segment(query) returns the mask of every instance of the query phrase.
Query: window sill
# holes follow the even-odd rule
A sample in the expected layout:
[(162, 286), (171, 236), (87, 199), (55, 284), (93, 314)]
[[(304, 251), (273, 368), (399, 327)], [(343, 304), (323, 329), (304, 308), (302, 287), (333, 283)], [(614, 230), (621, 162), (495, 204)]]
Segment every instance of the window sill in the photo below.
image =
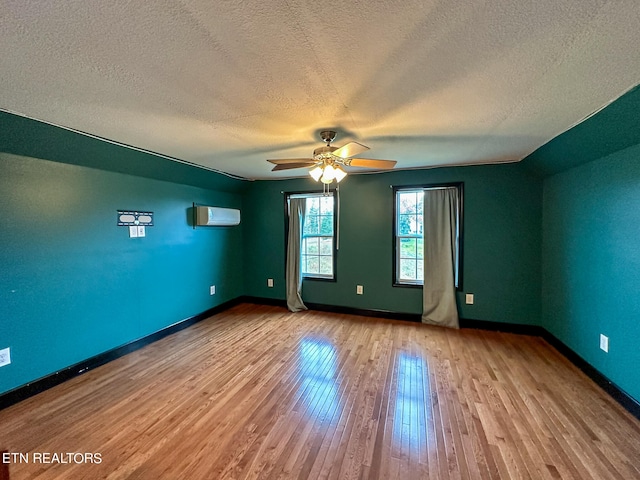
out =
[(423, 284), (421, 283), (404, 283), (394, 282), (393, 285), (393, 287), (397, 287), (416, 288), (420, 288), (420, 290), (423, 286)]

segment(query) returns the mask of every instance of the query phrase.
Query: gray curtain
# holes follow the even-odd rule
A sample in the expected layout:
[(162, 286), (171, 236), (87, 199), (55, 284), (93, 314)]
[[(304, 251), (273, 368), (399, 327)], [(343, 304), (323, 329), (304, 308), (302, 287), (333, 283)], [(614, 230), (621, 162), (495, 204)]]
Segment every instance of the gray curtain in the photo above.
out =
[(290, 198), (289, 203), (289, 217), (287, 247), (286, 272), (286, 284), (287, 306), (290, 311), (295, 312), (307, 309), (302, 300), (301, 295), (302, 282), (301, 263), (301, 246), (303, 222), (306, 198)]
[(456, 300), (454, 270), (458, 262), (456, 245), (458, 232), (457, 215), (459, 197), (457, 188), (425, 190), (424, 197), (424, 274), (422, 322), (446, 327), (459, 328), (459, 321)]

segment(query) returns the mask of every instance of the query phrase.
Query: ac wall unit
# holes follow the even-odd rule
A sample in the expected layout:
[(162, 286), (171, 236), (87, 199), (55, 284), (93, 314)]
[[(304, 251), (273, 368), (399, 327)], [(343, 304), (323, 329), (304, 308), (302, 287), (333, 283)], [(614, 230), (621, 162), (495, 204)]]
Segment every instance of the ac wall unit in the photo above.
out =
[(205, 206), (196, 206), (196, 226), (234, 226), (240, 224), (240, 210), (236, 209)]

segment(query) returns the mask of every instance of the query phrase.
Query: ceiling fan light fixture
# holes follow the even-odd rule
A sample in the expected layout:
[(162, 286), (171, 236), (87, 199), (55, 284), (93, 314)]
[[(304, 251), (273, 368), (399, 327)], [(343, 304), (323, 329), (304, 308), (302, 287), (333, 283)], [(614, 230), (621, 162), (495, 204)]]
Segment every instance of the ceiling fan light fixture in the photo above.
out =
[(328, 184), (332, 183), (336, 176), (334, 167), (331, 165), (326, 165), (324, 168), (323, 174), (321, 178), (321, 182), (327, 184)]
[(271, 171), (277, 171), (301, 168), (309, 168), (308, 173), (316, 182), (321, 182), (327, 186), (335, 181), (340, 182), (348, 175), (343, 167), (359, 167), (377, 170), (391, 170), (395, 165), (397, 161), (360, 158), (351, 158), (370, 149), (369, 147), (353, 141), (338, 148), (330, 145), (335, 137), (336, 131), (325, 130), (321, 132), (321, 136), (327, 145), (315, 149), (312, 157), (308, 158), (270, 159), (266, 161), (276, 165)]
[(316, 181), (319, 181), (321, 177), (323, 174), (323, 170), (320, 166), (316, 166), (316, 167), (310, 170), (309, 173), (312, 178)]

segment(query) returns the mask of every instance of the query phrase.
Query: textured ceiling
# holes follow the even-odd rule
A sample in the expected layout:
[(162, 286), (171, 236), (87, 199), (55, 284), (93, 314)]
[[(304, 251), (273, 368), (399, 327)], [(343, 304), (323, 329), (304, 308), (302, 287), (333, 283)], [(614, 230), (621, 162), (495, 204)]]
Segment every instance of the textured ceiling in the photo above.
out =
[(305, 169), (271, 173), (267, 158), (309, 157), (315, 147), (322, 146), (318, 131), (329, 128), (338, 130), (337, 147), (353, 139), (372, 147), (365, 157), (398, 160), (397, 168), (517, 161), (640, 82), (640, 7), (637, 1), (555, 0), (449, 0), (326, 1), (284, 0), (170, 0), (142, 1), (0, 0), (0, 108), (246, 178), (269, 178), (306, 174)]

